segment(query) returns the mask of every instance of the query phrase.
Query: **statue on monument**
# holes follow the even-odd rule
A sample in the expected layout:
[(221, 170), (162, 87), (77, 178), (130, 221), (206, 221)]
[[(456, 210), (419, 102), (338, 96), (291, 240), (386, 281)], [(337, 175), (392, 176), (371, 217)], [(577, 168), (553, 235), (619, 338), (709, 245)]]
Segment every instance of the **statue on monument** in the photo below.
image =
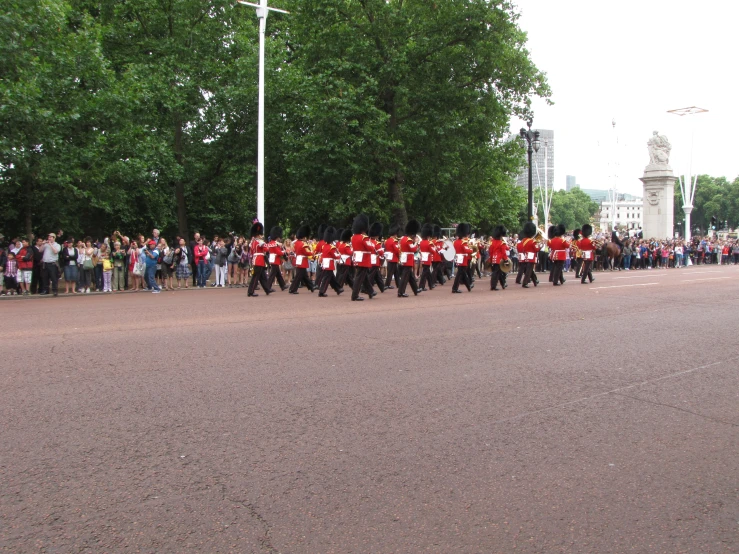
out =
[(664, 135), (659, 135), (658, 131), (654, 131), (652, 136), (647, 142), (650, 159), (650, 165), (667, 166), (669, 165), (669, 158), (671, 150), (671, 146), (666, 136)]

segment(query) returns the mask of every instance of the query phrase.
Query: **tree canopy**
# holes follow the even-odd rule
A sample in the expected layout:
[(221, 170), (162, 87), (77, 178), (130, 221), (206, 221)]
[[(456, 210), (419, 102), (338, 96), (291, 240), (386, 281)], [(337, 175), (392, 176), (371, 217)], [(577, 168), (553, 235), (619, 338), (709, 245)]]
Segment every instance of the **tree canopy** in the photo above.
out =
[[(121, 0), (114, 3), (91, 0), (6, 0), (0, 20), (0, 176), (4, 193), (0, 198), (6, 233), (61, 228), (105, 234), (118, 227), (132, 231), (156, 226), (173, 233), (245, 231), (256, 212), (256, 151), (258, 24), (252, 9), (224, 0)], [(544, 75), (531, 63), (515, 9), (509, 2), (485, 0), (284, 0), (277, 6), (291, 11), (290, 15), (271, 13), (268, 20), (266, 94), (266, 225), (329, 221), (341, 226), (361, 210), (379, 221), (404, 223), (410, 217), (444, 224), (466, 220), (483, 229), (499, 222), (514, 227), (526, 198), (512, 183), (524, 160), (520, 143), (505, 140), (511, 116), (528, 116), (531, 97), (550, 95)]]
[[(597, 202), (592, 201), (588, 195), (578, 188), (575, 188), (570, 191), (560, 190), (554, 192), (552, 196), (550, 215), (550, 221), (554, 224), (563, 224), (569, 230), (580, 228), (583, 224), (588, 223), (598, 210), (599, 206)], [(540, 209), (540, 220), (543, 220), (543, 214)]]
[[(739, 176), (730, 182), (724, 177), (713, 177), (706, 175), (698, 175), (694, 203), (694, 207), (691, 213), (691, 224), (693, 228), (705, 232), (709, 229), (711, 217), (716, 216), (718, 223), (717, 228), (721, 228), (722, 222), (726, 221), (729, 227), (733, 229), (739, 228)], [(674, 218), (676, 223), (684, 221), (683, 200), (678, 181), (676, 181), (674, 199)], [(685, 234), (683, 229), (680, 234)]]

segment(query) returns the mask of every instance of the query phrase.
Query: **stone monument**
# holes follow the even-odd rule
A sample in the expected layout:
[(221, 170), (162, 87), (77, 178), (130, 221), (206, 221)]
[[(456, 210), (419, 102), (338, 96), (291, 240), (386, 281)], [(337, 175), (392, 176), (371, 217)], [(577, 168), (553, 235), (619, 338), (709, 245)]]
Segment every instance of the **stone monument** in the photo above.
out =
[(674, 212), (674, 186), (676, 179), (669, 164), (671, 146), (666, 136), (654, 131), (652, 136), (647, 143), (650, 161), (646, 167), (642, 179), (644, 191), (643, 196), (643, 238), (653, 238), (664, 239), (673, 236)]

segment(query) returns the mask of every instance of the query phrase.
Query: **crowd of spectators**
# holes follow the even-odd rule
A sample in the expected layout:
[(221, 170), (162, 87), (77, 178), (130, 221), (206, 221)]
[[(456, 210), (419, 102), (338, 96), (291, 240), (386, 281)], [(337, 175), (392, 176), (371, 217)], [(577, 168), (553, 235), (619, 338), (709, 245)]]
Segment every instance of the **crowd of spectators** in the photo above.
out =
[[(190, 240), (177, 236), (169, 243), (155, 228), (149, 237), (142, 235), (127, 237), (117, 231), (101, 240), (86, 237), (79, 239), (58, 233), (50, 233), (44, 238), (38, 237), (31, 243), (25, 238), (15, 238), (7, 242), (0, 240), (0, 275), (2, 279), (2, 295), (56, 295), (63, 290), (64, 294), (116, 293), (126, 291), (146, 291), (156, 293), (168, 289), (247, 287), (250, 270), (248, 238), (234, 235), (207, 237), (198, 233)], [(628, 270), (663, 268), (678, 268), (693, 264), (739, 264), (739, 241), (702, 237), (688, 244), (681, 240), (625, 239), (617, 269)], [(480, 276), (485, 275), (489, 236), (475, 239), (477, 255), (473, 262), (473, 272)], [(283, 241), (286, 256), (281, 268), (285, 281), (290, 282), (294, 274), (294, 255), (291, 236)], [(515, 270), (518, 262), (517, 235), (509, 236), (510, 254)], [(549, 271), (548, 253), (546, 245), (540, 254), (537, 271)], [(600, 255), (595, 264), (601, 269), (609, 269), (608, 260)], [(311, 260), (309, 269), (310, 277), (314, 278), (317, 261)], [(416, 274), (421, 275), (420, 257), (416, 265)], [(571, 259), (567, 259), (565, 270), (571, 270)], [(310, 239), (308, 244), (315, 244), (318, 239)], [(455, 270), (450, 262), (449, 274)]]

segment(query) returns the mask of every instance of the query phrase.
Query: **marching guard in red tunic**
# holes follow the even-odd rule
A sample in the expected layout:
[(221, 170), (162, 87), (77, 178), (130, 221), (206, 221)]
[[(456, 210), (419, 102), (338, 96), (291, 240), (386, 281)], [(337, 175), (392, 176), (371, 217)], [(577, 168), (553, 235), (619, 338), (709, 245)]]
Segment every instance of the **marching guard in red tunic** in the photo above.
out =
[(338, 262), (337, 280), (341, 288), (346, 284), (353, 288), (353, 272), (352, 257), (351, 240), (352, 234), (350, 229), (342, 229), (338, 234), (340, 240), (337, 243), (337, 249), (340, 256)]
[(306, 225), (300, 227), (296, 233), (296, 239), (293, 244), (295, 256), (295, 275), (289, 289), (289, 294), (299, 294), (298, 289), (301, 282), (312, 292), (314, 292), (314, 287), (308, 275), (309, 259), (313, 254), (307, 243), (305, 242), (310, 234), (310, 227)]
[(555, 227), (554, 236), (549, 242), (550, 248), (550, 255), (553, 261), (553, 266), (552, 281), (554, 286), (558, 286), (565, 283), (566, 281), (563, 275), (564, 265), (567, 258), (567, 254), (571, 245), (563, 236), (566, 232), (565, 226), (560, 224)]
[(580, 273), (582, 266), (582, 253), (579, 246), (579, 242), (581, 238), (581, 229), (574, 229), (572, 235), (573, 233), (573, 239), (571, 243), (572, 251), (573, 251), (571, 257), (575, 272), (575, 278), (578, 279), (580, 278)]
[(432, 239), (433, 231), (433, 227), (429, 224), (424, 224), (421, 230), (421, 240), (419, 245), (421, 258), (422, 272), (420, 279), (419, 286), (421, 291), (426, 291), (428, 285), (428, 290), (433, 289), (435, 285), (432, 276), (431, 270), (434, 258), (435, 250), (435, 246)]
[(266, 265), (266, 255), (268, 251), (266, 244), (263, 240), (264, 228), (263, 223), (257, 222), (252, 225), (250, 232), (251, 241), (249, 246), (252, 262), (252, 268), (253, 272), (248, 287), (248, 297), (255, 297), (259, 295), (254, 292), (258, 281), (264, 291), (268, 296), (272, 291), (265, 273)]
[(286, 290), (287, 286), (282, 276), (281, 267), (283, 258), (285, 252), (281, 242), (283, 231), (281, 227), (275, 226), (270, 231), (270, 242), (267, 243), (268, 255), (268, 260), (270, 267), (270, 273), (268, 279), (269, 290), (271, 290), (276, 279), (282, 291)]
[(323, 270), (321, 274), (321, 280), (319, 284), (319, 297), (324, 297), (329, 296), (326, 294), (329, 284), (339, 296), (343, 291), (336, 278), (335, 272), (336, 266), (336, 261), (340, 259), (340, 255), (334, 243), (336, 236), (336, 230), (330, 226), (325, 229), (323, 240), (324, 245), (321, 254), (321, 265)]
[(400, 263), (402, 267), (401, 276), (401, 280), (398, 289), (398, 297), (408, 297), (405, 291), (409, 281), (411, 286), (414, 296), (418, 296), (419, 290), (414, 273), (415, 261), (415, 253), (418, 249), (418, 245), (416, 242), (416, 235), (420, 228), (419, 222), (415, 220), (410, 220), (405, 227), (405, 234), (400, 240)]
[(536, 287), (539, 282), (535, 272), (535, 268), (539, 246), (533, 239), (537, 232), (537, 229), (533, 222), (529, 221), (524, 226), (521, 234), (524, 237), (520, 244), (519, 251), (519, 261), (524, 266), (523, 271), (524, 275), (522, 284), (523, 288), (528, 288), (528, 283), (533, 282)]
[(377, 285), (380, 291), (384, 293), (385, 287), (381, 276), (380, 271), (384, 257), (384, 248), (381, 239), (383, 231), (383, 226), (381, 222), (376, 222), (371, 225), (369, 234), (374, 250), (370, 255), (372, 263), (372, 266), (369, 271), (369, 280), (373, 285)]
[(489, 249), (489, 257), (491, 265), (491, 290), (498, 290), (498, 282), (504, 290), (507, 286), (506, 281), (506, 274), (501, 270), (500, 263), (508, 259), (508, 247), (503, 239), (507, 234), (507, 229), (502, 225), (498, 225), (493, 228), (491, 235), (492, 237)]
[(360, 301), (365, 300), (359, 296), (361, 290), (364, 288), (370, 299), (376, 294), (373, 289), (369, 279), (369, 270), (372, 266), (371, 254), (374, 252), (374, 247), (367, 233), (369, 230), (369, 218), (365, 215), (361, 214), (355, 217), (352, 228), (351, 246), (353, 254), (353, 263), (355, 270), (353, 287), (352, 288), (352, 301)]
[(592, 275), (592, 268), (595, 256), (595, 246), (589, 237), (592, 235), (592, 226), (588, 224), (584, 224), (582, 227), (582, 232), (583, 238), (578, 241), (578, 246), (582, 253), (583, 265), (581, 272), (581, 283), (584, 284), (587, 277), (591, 284), (595, 279)]
[(312, 252), (314, 258), (316, 262), (316, 270), (314, 283), (315, 288), (318, 288), (321, 281), (322, 268), (321, 257), (324, 245), (325, 245), (324, 236), (327, 225), (325, 224), (320, 224), (316, 233), (315, 238), (317, 242), (314, 246)]
[(395, 286), (399, 286), (400, 278), (398, 268), (400, 253), (398, 242), (399, 225), (393, 223), (389, 230), (389, 236), (386, 240), (384, 246), (384, 256), (387, 263), (387, 273), (385, 283), (385, 289), (391, 290), (395, 288), (392, 284), (392, 280), (395, 279)]
[(434, 225), (433, 229), (434, 245), (434, 252), (432, 266), (432, 280), (434, 285), (439, 284), (444, 285), (448, 277), (447, 270), (447, 263), (442, 253), (446, 248), (446, 245), (443, 236), (442, 231), (439, 225)]
[(458, 239), (454, 241), (455, 255), (455, 262), (457, 271), (452, 289), (452, 293), (462, 293), (459, 289), (460, 284), (464, 283), (470, 293), (474, 286), (472, 283), (469, 265), (473, 251), (469, 244), (470, 225), (465, 223), (461, 223), (457, 226), (456, 235)]

